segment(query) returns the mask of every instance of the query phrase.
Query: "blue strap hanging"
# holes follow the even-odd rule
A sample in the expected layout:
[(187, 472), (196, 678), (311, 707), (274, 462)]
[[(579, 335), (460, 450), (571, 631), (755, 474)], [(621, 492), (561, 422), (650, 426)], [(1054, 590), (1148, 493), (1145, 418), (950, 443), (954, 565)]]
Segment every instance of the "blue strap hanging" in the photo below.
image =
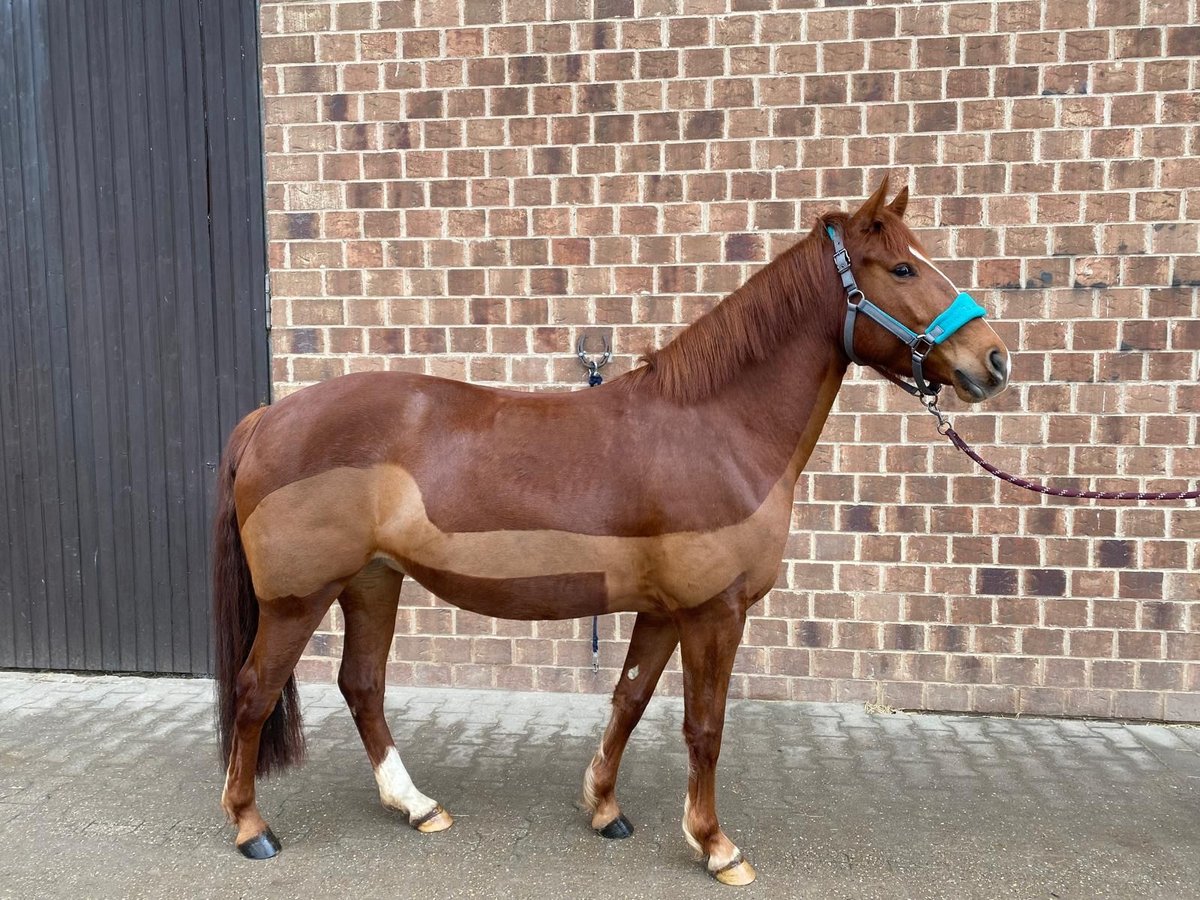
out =
[[(588, 355), (586, 347), (586, 336), (581, 335), (577, 344), (577, 356), (581, 362), (588, 370), (588, 387), (595, 387), (603, 384), (603, 376), (598, 372), (600, 368), (607, 364), (611, 358), (611, 346), (606, 336), (602, 336), (603, 352), (598, 360), (593, 359)], [(598, 616), (593, 616), (592, 631), (592, 673), (599, 673), (599, 649)]]

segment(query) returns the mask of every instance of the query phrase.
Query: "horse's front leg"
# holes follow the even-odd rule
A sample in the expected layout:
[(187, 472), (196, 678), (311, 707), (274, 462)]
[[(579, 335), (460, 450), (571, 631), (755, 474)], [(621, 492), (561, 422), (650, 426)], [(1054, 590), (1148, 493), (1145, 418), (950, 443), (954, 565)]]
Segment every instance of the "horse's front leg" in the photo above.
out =
[(682, 611), (677, 618), (682, 658), (685, 707), (683, 730), (689, 753), (689, 778), (682, 827), (689, 844), (707, 859), (707, 871), (723, 884), (747, 885), (755, 879), (755, 871), (721, 829), (717, 817), (715, 795), (715, 774), (724, 723), (727, 693), (736, 651), (741, 641), (747, 604), (741, 591), (727, 591), (695, 609)]
[(622, 838), (631, 836), (633, 829), (629, 821), (621, 812), (615, 797), (615, 786), (622, 755), (631, 733), (639, 721), (654, 691), (663, 670), (679, 640), (675, 624), (670, 620), (639, 612), (636, 618), (624, 666), (613, 696), (611, 717), (599, 747), (585, 774), (584, 801), (592, 814), (592, 827), (603, 836), (609, 838)]

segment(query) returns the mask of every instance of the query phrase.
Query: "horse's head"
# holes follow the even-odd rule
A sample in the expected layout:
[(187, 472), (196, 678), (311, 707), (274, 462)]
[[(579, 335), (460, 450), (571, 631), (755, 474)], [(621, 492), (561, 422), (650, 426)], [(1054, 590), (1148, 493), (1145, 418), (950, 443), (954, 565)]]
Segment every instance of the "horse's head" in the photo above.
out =
[[(886, 204), (887, 178), (853, 216), (831, 216), (823, 223), (849, 302), (843, 336), (846, 353), (856, 361), (896, 375), (912, 375), (922, 393), (930, 394), (939, 385), (951, 385), (962, 401), (979, 402), (1000, 393), (1008, 385), (1009, 352), (994, 330), (984, 321), (982, 308), (967, 294), (962, 292), (929, 259), (902, 218), (908, 201), (907, 186)], [(849, 258), (837, 253), (844, 246)]]

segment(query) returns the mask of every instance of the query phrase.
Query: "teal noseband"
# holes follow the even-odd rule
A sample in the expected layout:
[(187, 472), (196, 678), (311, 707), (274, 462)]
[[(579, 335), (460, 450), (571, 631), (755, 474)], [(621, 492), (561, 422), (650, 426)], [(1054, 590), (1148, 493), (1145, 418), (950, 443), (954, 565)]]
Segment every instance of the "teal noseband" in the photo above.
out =
[(936, 397), (941, 386), (930, 386), (924, 378), (923, 363), (934, 347), (944, 342), (968, 322), (986, 316), (986, 312), (967, 292), (960, 292), (945, 310), (937, 316), (920, 335), (871, 302), (857, 285), (852, 272), (850, 259), (840, 235), (834, 227), (827, 225), (826, 230), (834, 246), (834, 261), (847, 296), (847, 314), (843, 331), (843, 343), (846, 354), (854, 362), (860, 365), (870, 365), (857, 357), (853, 348), (854, 329), (859, 312), (873, 320), (910, 348), (912, 355), (914, 386), (885, 372), (888, 377), (914, 396)]
[(960, 292), (951, 303), (949, 307), (933, 320), (924, 333), (936, 344), (942, 343), (969, 321), (987, 316), (985, 310), (968, 292)]

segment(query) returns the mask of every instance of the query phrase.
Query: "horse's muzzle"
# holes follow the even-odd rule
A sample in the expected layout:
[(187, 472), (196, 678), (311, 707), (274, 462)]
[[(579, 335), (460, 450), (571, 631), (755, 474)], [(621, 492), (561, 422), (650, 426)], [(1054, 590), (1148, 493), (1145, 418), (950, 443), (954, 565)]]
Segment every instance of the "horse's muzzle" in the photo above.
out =
[(1000, 347), (994, 347), (986, 355), (982, 365), (974, 370), (955, 368), (953, 374), (954, 388), (959, 397), (964, 401), (977, 403), (998, 395), (1006, 388), (1009, 380), (1010, 363), (1007, 351)]

